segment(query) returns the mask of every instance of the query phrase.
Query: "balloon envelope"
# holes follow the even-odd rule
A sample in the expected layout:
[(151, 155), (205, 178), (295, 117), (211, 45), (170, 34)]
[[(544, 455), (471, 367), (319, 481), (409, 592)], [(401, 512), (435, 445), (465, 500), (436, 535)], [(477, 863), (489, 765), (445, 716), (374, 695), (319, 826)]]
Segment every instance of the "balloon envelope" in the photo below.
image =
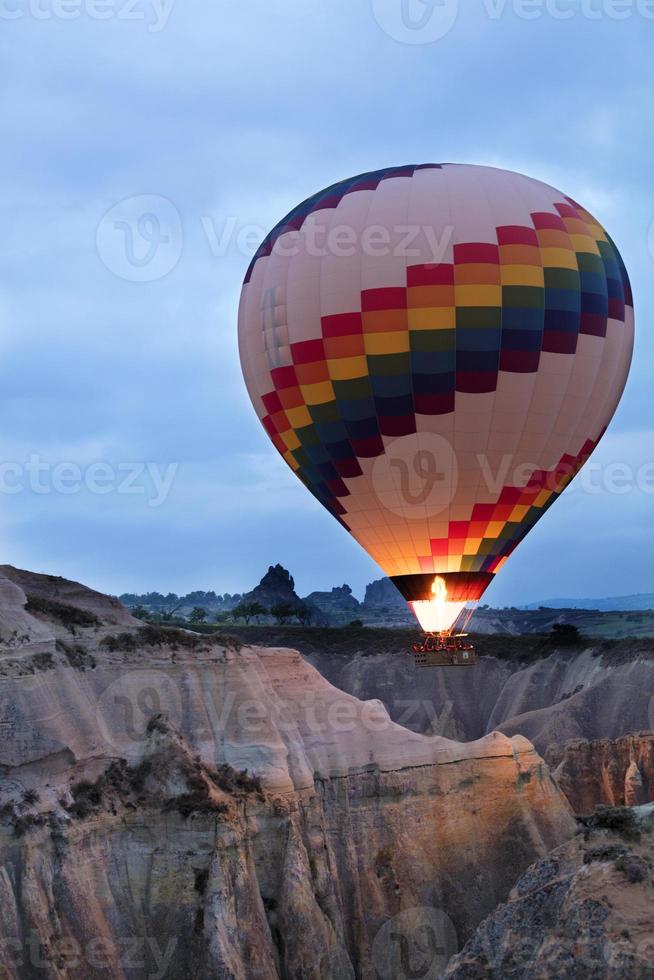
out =
[(250, 265), (243, 288), (239, 316), (239, 344), (244, 377), (255, 409), (277, 450), (310, 491), (359, 542), (411, 602), (431, 602), (444, 580), (452, 606), (478, 599), (508, 557), (592, 453), (617, 407), (627, 377), (633, 346), (633, 302), (625, 265), (607, 232), (582, 206), (550, 186), (518, 174), (487, 167), (445, 164), (400, 167), (361, 175), (324, 190), (293, 210), (267, 237)]

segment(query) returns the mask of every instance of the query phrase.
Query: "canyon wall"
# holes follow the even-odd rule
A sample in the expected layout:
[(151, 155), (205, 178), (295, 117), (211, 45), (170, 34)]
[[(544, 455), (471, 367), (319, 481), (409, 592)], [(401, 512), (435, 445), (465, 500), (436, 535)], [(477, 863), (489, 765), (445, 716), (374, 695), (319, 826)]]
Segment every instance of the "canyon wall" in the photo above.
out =
[[(614, 652), (588, 642), (569, 648), (548, 647), (538, 657), (525, 639), (524, 658), (520, 658), (511, 639), (513, 659), (500, 655), (482, 655), (474, 669), (416, 669), (411, 655), (396, 641), (395, 648), (376, 649), (377, 637), (371, 630), (368, 638), (361, 638), (360, 648), (345, 655), (313, 649), (307, 652), (308, 659), (335, 685), (361, 698), (378, 698), (384, 701), (392, 718), (415, 731), (436, 733), (459, 740), (477, 739), (494, 730), (526, 736), (549, 761), (558, 764), (565, 744), (571, 740), (617, 739), (626, 734), (654, 729), (654, 661), (649, 650), (626, 652), (627, 641), (622, 641)], [(501, 645), (502, 638), (494, 638), (494, 643)]]
[(598, 803), (616, 806), (639, 806), (654, 800), (654, 735), (651, 731), (624, 736), (616, 740), (572, 741), (565, 746), (555, 774), (558, 782), (570, 801), (576, 813), (590, 814)]
[(527, 739), (494, 733), (466, 744), (409, 730), (392, 721), (380, 700), (361, 700), (334, 687), (294, 650), (241, 647), (236, 641), (141, 625), (116, 602), (77, 585), (4, 567), (0, 587), (0, 962), (7, 978), (155, 977), (320, 978), (375, 977), (403, 954), (393, 938), (407, 913), (444, 917), (448, 955), (459, 948), (530, 863), (575, 834), (570, 806)]
[(637, 811), (608, 809), (590, 821), (585, 833), (564, 844), (523, 873), (507, 901), (486, 919), (462, 951), (450, 961), (444, 976), (447, 980), (534, 980), (559, 980), (563, 977), (598, 980), (651, 980), (654, 976), (654, 899), (653, 850), (654, 809), (650, 807)]

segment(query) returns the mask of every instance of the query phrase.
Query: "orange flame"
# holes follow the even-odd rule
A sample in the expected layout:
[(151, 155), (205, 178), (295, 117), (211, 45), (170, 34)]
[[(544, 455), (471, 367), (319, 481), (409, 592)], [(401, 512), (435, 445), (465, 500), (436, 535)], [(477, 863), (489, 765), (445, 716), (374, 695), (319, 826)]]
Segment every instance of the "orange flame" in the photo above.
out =
[(445, 580), (440, 576), (436, 576), (432, 585), (433, 598), (429, 600), (418, 600), (410, 603), (423, 631), (433, 633), (450, 632), (455, 622), (467, 604), (465, 601), (448, 601), (447, 594), (447, 586)]

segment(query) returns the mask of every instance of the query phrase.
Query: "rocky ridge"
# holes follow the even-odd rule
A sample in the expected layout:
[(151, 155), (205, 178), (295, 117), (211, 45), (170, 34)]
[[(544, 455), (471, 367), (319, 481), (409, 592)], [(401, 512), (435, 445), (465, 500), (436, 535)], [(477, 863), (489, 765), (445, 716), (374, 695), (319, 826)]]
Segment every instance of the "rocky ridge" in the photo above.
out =
[(639, 811), (605, 809), (577, 836), (528, 869), (517, 882), (506, 903), (485, 920), (461, 952), (451, 960), (444, 975), (449, 980), (559, 980), (563, 977), (598, 980), (651, 980), (654, 976), (654, 806)]
[(555, 773), (558, 781), (577, 813), (588, 814), (599, 804), (618, 806), (641, 806), (654, 800), (654, 733), (650, 731), (625, 735), (614, 740), (608, 739), (571, 741), (565, 745)]
[[(541, 646), (511, 640), (511, 656), (503, 648), (503, 637), (480, 638), (477, 644), (480, 660), (473, 670), (418, 670), (408, 652), (411, 637), (363, 631), (341, 651), (297, 638), (303, 653), (330, 682), (358, 697), (382, 699), (394, 720), (413, 730), (465, 741), (480, 738), (494, 730), (526, 736), (554, 768), (562, 762), (566, 743), (576, 741), (615, 740), (632, 733), (651, 732), (654, 728), (654, 645), (621, 642), (619, 646), (588, 640), (568, 649), (540, 640)], [(645, 790), (651, 800), (654, 785), (649, 776)], [(589, 771), (596, 772), (603, 766), (598, 757), (596, 766), (589, 764)], [(611, 796), (599, 796), (597, 802), (612, 802)], [(624, 753), (617, 749), (614, 757), (624, 759)], [(618, 781), (624, 781), (628, 760)], [(643, 773), (652, 771), (648, 762)]]
[(117, 602), (74, 583), (4, 567), (0, 571), (0, 844), (0, 963), (6, 977), (57, 977), (225, 976), (245, 980), (282, 977), (325, 978), (376, 977), (391, 925), (409, 909), (438, 910), (452, 925), (457, 949), (508, 892), (517, 874), (575, 832), (571, 810), (543, 762), (526, 739), (494, 733), (467, 744), (413, 732), (393, 722), (378, 699), (361, 701), (335, 688), (294, 650), (247, 647), (228, 637), (209, 637), (138, 623)]

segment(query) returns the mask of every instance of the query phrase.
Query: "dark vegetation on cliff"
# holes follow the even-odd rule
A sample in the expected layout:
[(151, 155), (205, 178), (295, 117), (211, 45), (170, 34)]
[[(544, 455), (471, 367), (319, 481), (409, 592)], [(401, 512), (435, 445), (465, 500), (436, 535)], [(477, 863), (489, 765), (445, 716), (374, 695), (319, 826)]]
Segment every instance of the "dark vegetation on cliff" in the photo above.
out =
[[(235, 624), (230, 627), (230, 632), (244, 643), (266, 646), (285, 646), (297, 649), (305, 656), (316, 653), (345, 658), (357, 654), (363, 657), (372, 657), (382, 653), (408, 654), (420, 631), (418, 627), (401, 629), (374, 628), (359, 626), (336, 628), (261, 625), (241, 626)], [(556, 650), (572, 659), (584, 645), (592, 645), (593, 655), (597, 657), (608, 656), (614, 664), (630, 662), (637, 659), (654, 659), (654, 637), (610, 639), (587, 638), (580, 634), (573, 635), (572, 640), (558, 629), (545, 634), (531, 633), (520, 635), (470, 633), (480, 658), (491, 657), (511, 662), (528, 663), (548, 657)], [(206, 626), (201, 632), (210, 632), (213, 628)]]

